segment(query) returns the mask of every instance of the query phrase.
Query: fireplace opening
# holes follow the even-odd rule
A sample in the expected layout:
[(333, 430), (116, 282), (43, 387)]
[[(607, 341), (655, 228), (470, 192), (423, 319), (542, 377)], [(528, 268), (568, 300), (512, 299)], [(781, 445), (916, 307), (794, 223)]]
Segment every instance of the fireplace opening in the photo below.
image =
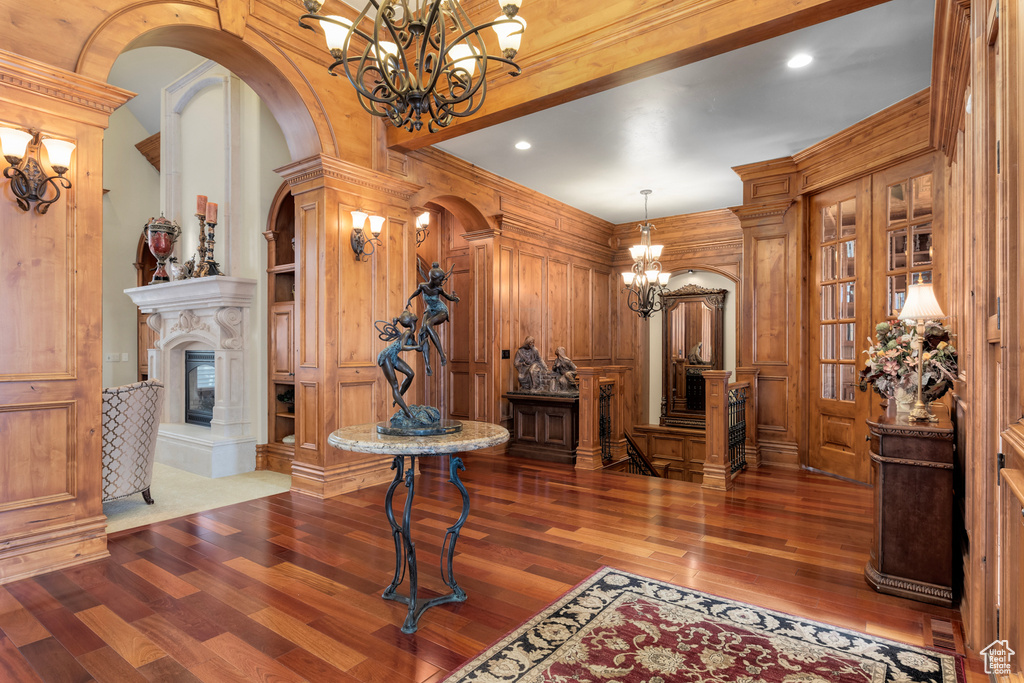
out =
[(215, 355), (213, 351), (201, 351), (185, 350), (185, 422), (192, 424), (210, 427), (215, 403)]

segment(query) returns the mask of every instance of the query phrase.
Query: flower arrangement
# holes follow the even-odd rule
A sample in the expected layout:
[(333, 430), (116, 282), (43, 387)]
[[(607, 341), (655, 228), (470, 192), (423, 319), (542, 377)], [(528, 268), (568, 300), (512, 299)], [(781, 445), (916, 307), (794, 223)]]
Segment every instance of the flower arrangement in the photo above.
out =
[[(917, 326), (896, 321), (878, 323), (875, 329), (877, 342), (873, 343), (868, 339), (869, 347), (865, 352), (868, 356), (865, 366), (860, 373), (860, 387), (865, 390), (868, 384), (872, 385), (877, 393), (886, 398), (896, 397), (897, 392), (911, 391), (916, 394), (918, 359), (913, 343)], [(928, 402), (936, 400), (945, 394), (955, 380), (957, 372), (957, 352), (951, 342), (952, 335), (946, 327), (937, 323), (928, 323), (925, 328), (922, 385), (922, 398)]]

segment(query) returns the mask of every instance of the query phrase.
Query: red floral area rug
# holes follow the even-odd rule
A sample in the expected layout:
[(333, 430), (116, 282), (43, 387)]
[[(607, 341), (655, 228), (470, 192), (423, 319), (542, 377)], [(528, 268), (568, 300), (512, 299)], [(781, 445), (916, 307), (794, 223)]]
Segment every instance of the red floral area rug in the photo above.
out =
[(446, 683), (856, 683), (963, 683), (962, 667), (954, 656), (846, 630), (698, 592), (618, 570), (603, 568), (548, 608), (447, 678)]

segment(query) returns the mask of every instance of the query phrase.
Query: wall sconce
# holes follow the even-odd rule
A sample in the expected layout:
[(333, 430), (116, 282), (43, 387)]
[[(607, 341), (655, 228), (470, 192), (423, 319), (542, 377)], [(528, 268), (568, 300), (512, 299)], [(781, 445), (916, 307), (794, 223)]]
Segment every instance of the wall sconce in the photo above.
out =
[(421, 245), (425, 241), (429, 234), (428, 226), (430, 221), (430, 211), (423, 211), (416, 219), (416, 229), (415, 238), (417, 246)]
[[(353, 223), (353, 229), (351, 237), (351, 245), (356, 255), (358, 260), (366, 261), (374, 251), (374, 244), (383, 245), (379, 237), (386, 219), (381, 216), (374, 216), (358, 210), (351, 212)], [(367, 237), (364, 232), (364, 228), (367, 218), (369, 219), (371, 236)]]
[[(46, 213), (50, 205), (60, 198), (60, 187), (71, 189), (71, 182), (64, 177), (69, 167), (71, 155), (77, 145), (69, 141), (47, 138), (41, 140), (42, 146), (46, 148), (52, 168), (57, 174), (47, 177), (40, 162), (40, 133), (34, 131), (28, 132), (12, 128), (0, 127), (0, 146), (9, 165), (2, 174), (10, 180), (10, 185), (19, 207), (24, 211), (29, 211), (33, 202), (37, 202), (36, 211), (41, 215)], [(49, 185), (53, 190), (52, 198), (46, 199)]]

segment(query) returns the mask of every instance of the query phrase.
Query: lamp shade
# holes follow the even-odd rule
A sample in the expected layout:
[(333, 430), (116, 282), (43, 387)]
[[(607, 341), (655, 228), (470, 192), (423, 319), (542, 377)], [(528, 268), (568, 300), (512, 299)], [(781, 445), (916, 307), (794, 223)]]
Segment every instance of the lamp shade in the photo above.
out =
[(371, 215), (369, 217), (370, 225), (370, 229), (371, 233), (375, 236), (379, 235), (381, 232), (385, 221), (385, 217), (381, 216)]
[(417, 217), (416, 221), (417, 227), (422, 227), (428, 225), (430, 221), (430, 215), (429, 211), (424, 211)]
[(629, 286), (632, 285), (636, 275), (633, 271), (623, 271), (621, 274), (623, 278), (625, 286)]
[(47, 151), (51, 166), (56, 169), (61, 168), (67, 169), (70, 165), (70, 157), (76, 147), (74, 143), (68, 141), (51, 138), (46, 138), (41, 142)]
[(940, 319), (946, 317), (937, 301), (931, 283), (908, 285), (906, 300), (898, 319), (903, 320), (923, 321)]
[(470, 45), (465, 43), (459, 43), (450, 47), (449, 55), (455, 67), (465, 69), (472, 79), (475, 72), (479, 51)]
[(368, 214), (358, 210), (356, 210), (351, 212), (353, 224), (353, 228), (358, 230), (362, 230), (365, 224)]
[(504, 16), (500, 16), (494, 20), (500, 23), (494, 24), (493, 29), (497, 35), (500, 48), (504, 51), (509, 50), (517, 52), (521, 44), (522, 36), (526, 28), (526, 21), (521, 17), (517, 16), (513, 19), (509, 19)]
[(351, 30), (352, 22), (343, 17), (335, 15), (329, 15), (323, 18), (329, 20), (320, 22), (324, 31), (326, 43), (330, 51), (340, 51), (344, 49), (344, 46)]
[(0, 129), (0, 146), (4, 155), (20, 159), (24, 156), (28, 143), (32, 141), (33, 137), (30, 133), (17, 129), (4, 127)]

